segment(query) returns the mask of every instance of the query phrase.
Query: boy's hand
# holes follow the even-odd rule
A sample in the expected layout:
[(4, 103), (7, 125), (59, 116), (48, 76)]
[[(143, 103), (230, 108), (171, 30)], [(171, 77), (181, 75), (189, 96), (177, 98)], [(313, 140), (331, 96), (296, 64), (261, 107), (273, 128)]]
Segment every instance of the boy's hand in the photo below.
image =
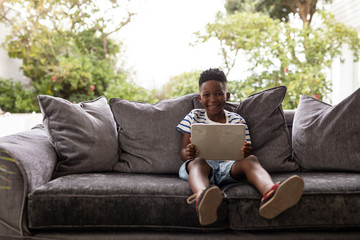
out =
[(190, 159), (195, 158), (198, 153), (198, 149), (197, 151), (196, 146), (190, 143), (186, 146), (186, 155), (187, 159)]
[(247, 142), (248, 141), (245, 141), (243, 146), (241, 150), (244, 156), (244, 158), (245, 158), (251, 155), (252, 149), (252, 144)]
[(198, 153), (196, 146), (191, 143), (191, 134), (185, 132), (183, 133), (181, 149), (180, 156), (181, 154), (181, 160), (185, 162), (186, 161), (188, 160), (196, 157)]

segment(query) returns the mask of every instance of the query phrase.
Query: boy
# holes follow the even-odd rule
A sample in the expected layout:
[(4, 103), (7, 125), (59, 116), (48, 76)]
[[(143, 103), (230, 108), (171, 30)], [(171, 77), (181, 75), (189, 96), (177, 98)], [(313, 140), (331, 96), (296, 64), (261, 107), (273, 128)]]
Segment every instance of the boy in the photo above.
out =
[[(245, 121), (240, 115), (228, 111), (224, 109), (227, 100), (229, 100), (230, 94), (227, 90), (227, 82), (225, 74), (220, 69), (208, 69), (201, 74), (199, 80), (199, 93), (198, 98), (201, 104), (204, 109), (194, 109), (181, 121), (177, 128), (183, 135), (182, 139), (181, 158), (184, 162), (179, 171), (180, 178), (187, 180), (193, 193), (195, 193), (186, 200), (190, 204), (196, 201), (196, 209), (199, 219), (200, 225), (207, 225), (213, 223), (217, 220), (217, 210), (222, 201), (222, 193), (218, 186), (237, 182), (246, 179), (263, 195), (260, 205), (259, 211), (261, 216), (268, 219), (272, 219), (285, 210), (295, 205), (300, 199), (303, 191), (304, 183), (301, 177), (297, 176), (293, 176), (280, 183), (274, 184), (270, 176), (267, 172), (260, 164), (256, 156), (251, 155), (252, 146), (249, 132)], [(197, 149), (191, 142), (191, 125), (195, 122), (200, 123), (245, 124), (246, 128), (246, 139), (241, 150), (244, 155), (244, 160), (230, 161), (207, 160), (203, 158), (197, 157)]]

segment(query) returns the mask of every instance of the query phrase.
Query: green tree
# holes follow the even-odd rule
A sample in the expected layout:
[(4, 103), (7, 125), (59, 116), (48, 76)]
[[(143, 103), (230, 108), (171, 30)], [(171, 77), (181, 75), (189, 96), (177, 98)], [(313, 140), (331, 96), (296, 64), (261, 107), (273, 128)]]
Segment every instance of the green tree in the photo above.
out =
[(219, 16), (214, 23), (208, 24), (204, 33), (197, 33), (198, 41), (205, 42), (212, 38), (218, 39), (223, 46), (227, 47), (226, 51), (236, 53), (240, 51), (246, 56), (251, 68), (247, 69), (252, 75), (246, 79), (237, 83), (238, 92), (236, 97), (242, 98), (256, 91), (284, 84), (289, 89), (283, 107), (292, 109), (297, 107), (300, 94), (306, 94), (322, 99), (327, 96), (331, 89), (331, 84), (327, 79), (327, 73), (335, 56), (340, 56), (341, 44), (348, 44), (353, 51), (356, 61), (359, 57), (360, 40), (355, 30), (335, 21), (334, 15), (319, 10), (319, 22), (313, 26), (306, 24), (302, 26), (295, 26), (288, 22), (282, 22), (262, 14), (238, 12), (227, 16)]
[(118, 74), (116, 77), (111, 80), (109, 84), (111, 87), (108, 88), (104, 94), (108, 99), (113, 98), (111, 97), (125, 99), (131, 101), (137, 101), (151, 103), (155, 103), (159, 101), (160, 100), (156, 97), (155, 90), (150, 91), (142, 87), (131, 81), (126, 80), (126, 75), (124, 75)]
[[(196, 71), (182, 73), (181, 75), (171, 77), (169, 83), (165, 84), (158, 95), (158, 99), (165, 99), (179, 97), (189, 94), (199, 92), (198, 80), (202, 70), (194, 70)], [(231, 94), (230, 101), (237, 102), (246, 97), (243, 92), (238, 90), (239, 86), (238, 81), (228, 80), (228, 85), (227, 83), (228, 90)]]
[[(298, 15), (303, 22), (304, 23), (311, 24), (314, 15), (317, 9), (318, 0), (227, 0), (225, 4), (226, 9), (228, 14), (232, 14), (237, 11), (242, 12), (260, 12), (268, 14), (271, 18), (276, 19), (283, 21), (289, 21), (290, 14)], [(323, 3), (331, 3), (333, 0), (322, 0)]]
[(15, 82), (9, 79), (4, 79), (0, 78), (0, 107), (3, 111), (8, 112), (16, 113), (25, 112), (30, 112), (39, 110), (34, 103), (36, 96), (31, 89), (27, 89), (19, 82)]
[(225, 4), (225, 8), (227, 12), (227, 14), (233, 14), (236, 12), (246, 12), (251, 13), (249, 12), (255, 13), (256, 11), (256, 7), (258, 3), (258, 1), (256, 0), (226, 0)]
[(196, 92), (198, 92), (198, 81), (201, 71), (199, 70), (193, 70), (195, 71), (187, 72), (183, 73), (179, 75), (171, 77), (168, 83), (165, 84), (158, 95), (159, 99), (163, 99), (179, 97), (184, 95), (189, 94)]
[[(120, 91), (118, 81), (114, 87), (114, 79), (126, 81), (126, 70), (117, 68), (118, 58), (121, 53), (121, 44), (110, 37), (118, 32), (131, 21), (134, 14), (128, 11), (126, 5), (128, 1), (123, 0), (119, 1), (113, 0), (102, 1), (48, 0), (35, 1), (25, 0), (8, 0), (0, 7), (0, 21), (11, 25), (11, 33), (7, 36), (3, 48), (8, 51), (10, 57), (23, 59), (22, 68), (24, 75), (31, 79), (31, 84), (34, 90), (34, 95), (43, 94), (58, 96), (76, 102), (88, 100), (106, 93), (109, 88), (116, 88)], [(119, 85), (127, 87), (128, 82)], [(132, 88), (135, 93), (138, 89)]]

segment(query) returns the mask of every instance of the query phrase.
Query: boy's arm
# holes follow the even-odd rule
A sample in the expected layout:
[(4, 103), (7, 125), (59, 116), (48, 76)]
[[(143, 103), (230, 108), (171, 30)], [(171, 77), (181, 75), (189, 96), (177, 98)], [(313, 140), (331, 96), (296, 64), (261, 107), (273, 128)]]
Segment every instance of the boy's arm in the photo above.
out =
[(184, 132), (183, 131), (181, 153), (180, 151), (181, 158), (184, 162), (190, 159), (195, 158), (198, 153), (197, 149), (196, 149), (195, 145), (191, 144), (191, 135), (188, 133)]

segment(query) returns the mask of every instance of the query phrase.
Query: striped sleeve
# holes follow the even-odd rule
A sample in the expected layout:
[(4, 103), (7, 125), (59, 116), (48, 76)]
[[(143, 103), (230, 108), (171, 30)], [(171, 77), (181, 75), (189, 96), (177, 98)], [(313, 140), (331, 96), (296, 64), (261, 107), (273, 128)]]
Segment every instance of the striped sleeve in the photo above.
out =
[(203, 109), (193, 109), (190, 113), (186, 115), (184, 119), (177, 125), (176, 129), (182, 133), (185, 132), (191, 134), (191, 125), (194, 123), (206, 123), (206, 119), (205, 110)]
[(244, 124), (245, 126), (245, 140), (250, 143), (251, 143), (251, 139), (248, 126), (244, 118), (239, 115), (239, 114), (231, 112), (228, 112), (228, 123), (233, 124)]
[(177, 125), (176, 129), (182, 133), (184, 133), (183, 132), (191, 134), (191, 127), (194, 117), (194, 115), (193, 110), (188, 114), (187, 114), (183, 120)]

